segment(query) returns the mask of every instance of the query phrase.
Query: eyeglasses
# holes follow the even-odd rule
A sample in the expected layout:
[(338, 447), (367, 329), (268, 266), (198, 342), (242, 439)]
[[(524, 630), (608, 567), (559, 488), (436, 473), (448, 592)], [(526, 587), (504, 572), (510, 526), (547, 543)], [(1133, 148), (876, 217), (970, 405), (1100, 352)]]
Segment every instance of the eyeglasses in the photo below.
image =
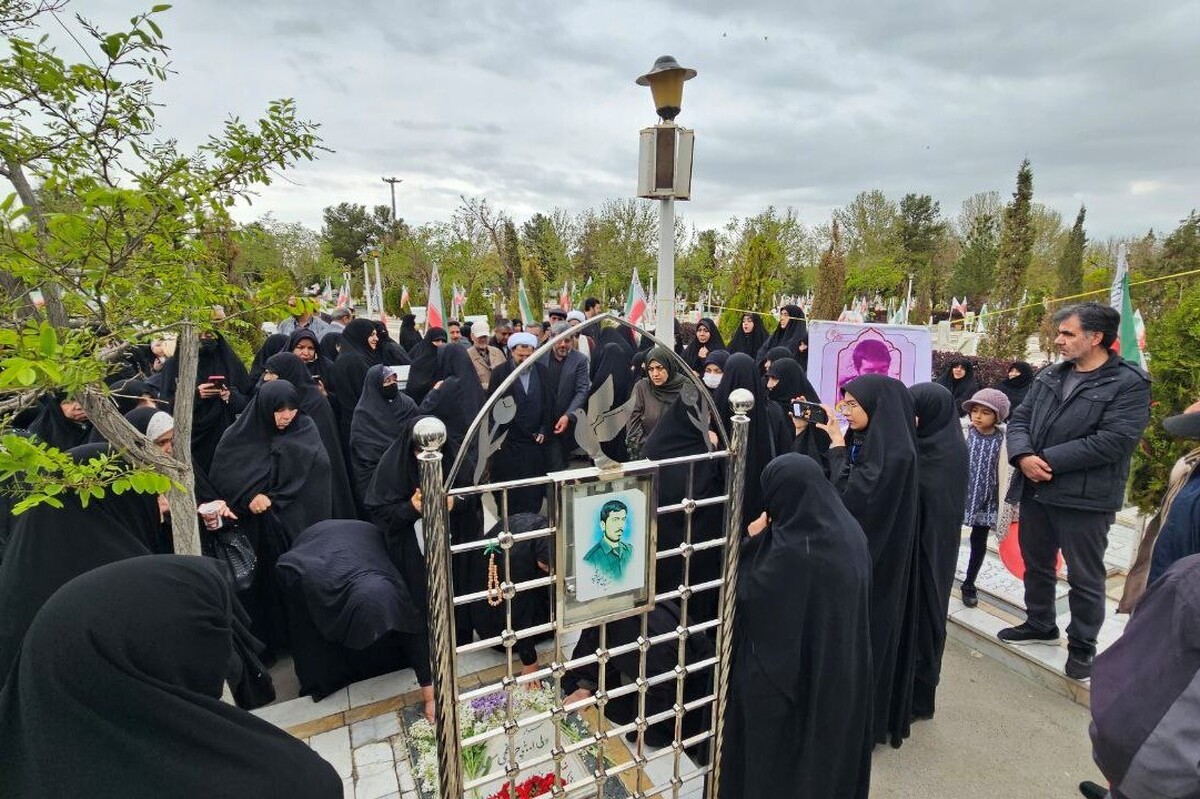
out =
[(861, 408), (860, 402), (850, 399), (843, 399), (837, 406), (837, 410), (844, 412)]

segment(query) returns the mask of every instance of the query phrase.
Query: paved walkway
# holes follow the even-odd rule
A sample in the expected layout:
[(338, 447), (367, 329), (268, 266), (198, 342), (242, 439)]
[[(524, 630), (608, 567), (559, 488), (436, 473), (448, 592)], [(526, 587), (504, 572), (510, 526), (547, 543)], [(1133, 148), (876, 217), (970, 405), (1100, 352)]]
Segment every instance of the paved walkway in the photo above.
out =
[(918, 723), (901, 749), (877, 748), (875, 752), (871, 796), (883, 799), (956, 799), (1014, 797), (1025, 799), (1066, 799), (1079, 796), (1076, 785), (1083, 780), (1101, 780), (1091, 760), (1087, 727), (1090, 719), (1087, 709), (1017, 674), (990, 658), (973, 656), (971, 649), (952, 640), (948, 643), (943, 666), (943, 681), (938, 694), (938, 712), (934, 720)]

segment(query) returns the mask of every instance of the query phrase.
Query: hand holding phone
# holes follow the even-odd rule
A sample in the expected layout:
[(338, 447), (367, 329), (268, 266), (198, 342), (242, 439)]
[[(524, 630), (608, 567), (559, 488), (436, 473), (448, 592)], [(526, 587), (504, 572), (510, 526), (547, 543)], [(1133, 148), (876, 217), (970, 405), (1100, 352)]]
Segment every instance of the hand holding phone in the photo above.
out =
[(829, 419), (825, 410), (820, 404), (801, 400), (793, 400), (792, 405), (792, 415), (797, 419), (801, 419), (816, 424), (827, 424)]
[(226, 377), (222, 375), (211, 375), (207, 378), (207, 382), (213, 385), (213, 387), (220, 391), (224, 391), (226, 387), (225, 380), (226, 382)]

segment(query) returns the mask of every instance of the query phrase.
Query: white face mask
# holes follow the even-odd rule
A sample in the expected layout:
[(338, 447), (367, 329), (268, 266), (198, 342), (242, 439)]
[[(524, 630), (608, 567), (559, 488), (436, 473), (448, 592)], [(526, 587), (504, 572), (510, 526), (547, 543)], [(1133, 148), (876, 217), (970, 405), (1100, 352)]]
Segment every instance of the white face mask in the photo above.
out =
[(722, 374), (712, 373), (704, 373), (701, 378), (704, 385), (711, 389), (716, 389), (719, 385), (722, 378)]

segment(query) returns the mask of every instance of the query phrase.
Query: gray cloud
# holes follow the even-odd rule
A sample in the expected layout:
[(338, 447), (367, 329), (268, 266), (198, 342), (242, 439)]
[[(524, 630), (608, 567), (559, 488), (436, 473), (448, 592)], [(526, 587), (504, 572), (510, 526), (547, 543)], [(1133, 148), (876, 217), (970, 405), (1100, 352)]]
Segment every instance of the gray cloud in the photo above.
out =
[[(321, 123), (329, 153), (264, 191), (246, 217), (265, 212), (319, 226), (322, 206), (345, 200), (375, 204), (389, 201), (380, 174), (403, 177), (397, 198), (406, 217), (417, 222), (448, 218), (460, 194), (483, 195), (518, 216), (554, 206), (575, 210), (634, 193), (638, 128), (653, 122), (650, 98), (632, 79), (666, 51), (701, 71), (687, 89), (681, 122), (698, 130), (694, 200), (681, 211), (699, 226), (792, 203), (812, 225), (863, 189), (931, 193), (949, 216), (976, 191), (1011, 192), (1020, 159), (1033, 160), (1036, 198), (1070, 217), (1086, 201), (1092, 239), (1173, 227), (1195, 204), (1200, 165), (1194, 156), (1200, 91), (1200, 6), (1187, 0), (1164, 0), (1149, 9), (1125, 2), (968, 4), (938, 0), (918, 4), (861, 0), (832, 4), (763, 0), (737, 5), (718, 0), (698, 0), (685, 6), (658, 2), (484, 4), (462, 0), (433, 4), (332, 0), (262, 0), (250, 5), (214, 0), (174, 7), (163, 21), (178, 73), (164, 89), (166, 132), (194, 144), (230, 113), (249, 118), (276, 96), (295, 97), (303, 114)], [(91, 0), (88, 15), (116, 26), (144, 5), (133, 0)]]

